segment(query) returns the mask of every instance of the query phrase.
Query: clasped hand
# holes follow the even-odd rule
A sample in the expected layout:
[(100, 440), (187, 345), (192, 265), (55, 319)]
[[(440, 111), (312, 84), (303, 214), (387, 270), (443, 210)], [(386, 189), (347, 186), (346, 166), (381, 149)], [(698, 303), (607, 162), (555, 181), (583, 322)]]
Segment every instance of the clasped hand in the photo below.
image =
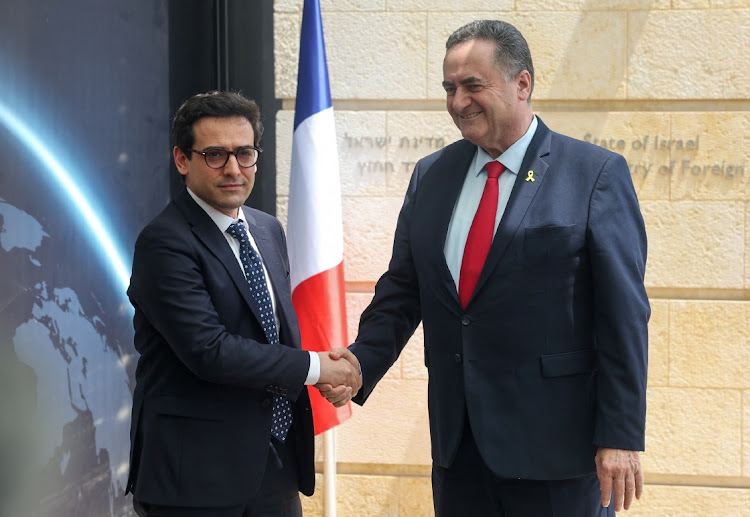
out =
[(362, 386), (359, 362), (352, 352), (345, 348), (336, 348), (328, 352), (318, 352), (321, 366), (319, 382), (314, 386), (320, 391), (321, 395), (336, 407), (341, 407), (354, 397)]

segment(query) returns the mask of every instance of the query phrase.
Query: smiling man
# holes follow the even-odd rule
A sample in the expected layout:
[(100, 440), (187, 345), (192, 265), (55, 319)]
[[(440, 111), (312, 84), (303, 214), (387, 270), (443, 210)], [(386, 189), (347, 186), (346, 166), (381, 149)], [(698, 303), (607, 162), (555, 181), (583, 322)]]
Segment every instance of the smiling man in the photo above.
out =
[[(353, 401), (364, 403), (421, 321), (424, 329), (425, 362), (429, 373), (429, 407), (433, 463), (432, 481), (436, 516), (601, 517), (630, 506), (641, 494), (643, 483), (639, 454), (644, 446), (648, 322), (650, 310), (645, 288), (646, 233), (627, 165), (622, 155), (551, 131), (531, 109), (534, 73), (529, 47), (517, 28), (501, 21), (483, 20), (459, 28), (447, 41), (443, 69), (448, 111), (464, 138), (417, 162), (398, 220), (391, 261), (362, 317), (356, 342), (340, 355), (362, 368), (363, 388)], [(323, 392), (335, 404), (346, 402), (346, 390), (333, 388)]]
[(134, 307), (135, 346), (140, 355), (136, 373), (131, 430), (131, 463), (127, 491), (134, 494), (134, 507), (139, 516), (182, 517), (301, 517), (300, 491), (310, 496), (314, 490), (313, 424), (306, 384), (329, 383), (356, 392), (360, 384), (359, 372), (347, 362), (302, 350), (298, 326), (291, 299), (287, 250), (283, 229), (276, 218), (243, 205), (252, 191), (261, 151), (258, 145), (263, 130), (256, 102), (232, 92), (211, 92), (190, 97), (177, 112), (172, 127), (174, 161), (187, 186), (141, 233), (136, 242), (129, 296)]

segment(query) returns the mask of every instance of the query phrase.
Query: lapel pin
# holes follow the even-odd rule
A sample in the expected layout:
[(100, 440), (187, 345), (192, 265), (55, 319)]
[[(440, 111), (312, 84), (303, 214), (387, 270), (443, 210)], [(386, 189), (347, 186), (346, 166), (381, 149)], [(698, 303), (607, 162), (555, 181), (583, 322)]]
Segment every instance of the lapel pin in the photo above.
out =
[(526, 177), (525, 181), (529, 182), (527, 181), (535, 182), (534, 174), (533, 170), (529, 170), (527, 174), (527, 179)]

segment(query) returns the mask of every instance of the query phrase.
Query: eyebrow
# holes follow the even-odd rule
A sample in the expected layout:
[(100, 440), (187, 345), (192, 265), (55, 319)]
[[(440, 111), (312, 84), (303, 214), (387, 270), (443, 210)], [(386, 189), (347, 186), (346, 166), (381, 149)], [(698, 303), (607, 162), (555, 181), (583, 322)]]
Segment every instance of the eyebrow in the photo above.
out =
[[(461, 85), (480, 83), (485, 82), (481, 78), (474, 76), (469, 76), (469, 77), (462, 79), (460, 82)], [(443, 81), (442, 84), (443, 87), (454, 86), (454, 83), (450, 81)]]
[[(209, 145), (204, 148), (203, 151), (210, 150), (228, 150), (226, 147), (222, 146), (217, 146)], [(247, 145), (242, 145), (234, 148), (234, 150), (237, 150), (255, 147), (251, 144), (245, 144)]]

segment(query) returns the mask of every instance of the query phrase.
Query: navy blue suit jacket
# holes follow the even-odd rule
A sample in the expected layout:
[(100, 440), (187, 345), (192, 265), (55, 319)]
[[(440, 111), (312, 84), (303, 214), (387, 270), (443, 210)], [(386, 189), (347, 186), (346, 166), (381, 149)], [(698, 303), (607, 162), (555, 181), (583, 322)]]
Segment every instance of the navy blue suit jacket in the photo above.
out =
[(387, 271), (377, 283), (374, 298), (361, 317), (358, 336), (351, 348), (361, 362), (364, 384), (355, 401), (363, 404), (422, 320), (424, 331), (425, 362), (429, 373), (429, 411), (433, 460), (438, 466), (449, 467), (457, 450), (467, 413), (479, 451), (487, 464), (499, 477), (533, 479), (564, 479), (595, 472), (594, 458), (597, 446), (643, 450), (646, 405), (647, 323), (651, 312), (643, 283), (646, 258), (646, 233), (625, 158), (599, 147), (552, 132), (540, 121), (526, 154), (476, 288), (465, 310), (461, 307), (443, 252), (451, 215), (476, 147), (463, 139), (417, 162), (398, 220), (392, 257)]
[(281, 346), (269, 346), (259, 319), (259, 312), (241, 268), (224, 236), (207, 214), (184, 190), (141, 232), (136, 243), (131, 281), (128, 293), (134, 307), (135, 346), (140, 355), (136, 373), (131, 429), (131, 464), (127, 489), (138, 501), (161, 505), (214, 507), (242, 504), (258, 492), (269, 454), (272, 394), (280, 394), (294, 401), (300, 490), (309, 496), (314, 490), (313, 432), (311, 410), (305, 380), (309, 367), (309, 354), (301, 349), (299, 330), (291, 299), (287, 250), (282, 226), (273, 216), (243, 206), (250, 231), (260, 251), (276, 295)]

